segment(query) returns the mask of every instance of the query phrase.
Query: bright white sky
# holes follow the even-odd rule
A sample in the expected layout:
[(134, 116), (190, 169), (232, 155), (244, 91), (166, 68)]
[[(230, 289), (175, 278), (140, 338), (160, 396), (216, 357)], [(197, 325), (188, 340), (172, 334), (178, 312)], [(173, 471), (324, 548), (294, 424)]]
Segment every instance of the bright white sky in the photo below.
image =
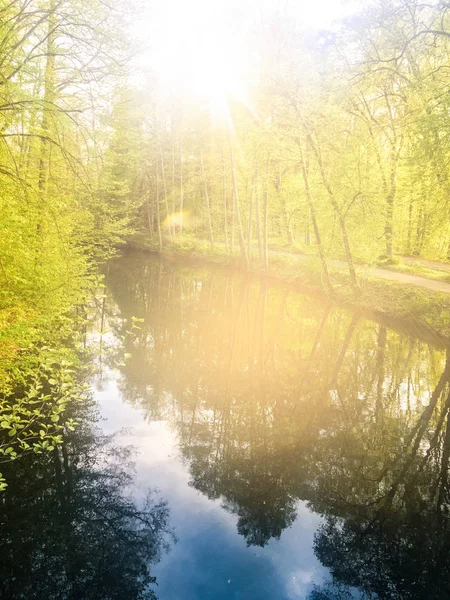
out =
[(255, 60), (255, 50), (252, 46), (252, 32), (266, 22), (278, 12), (292, 17), (302, 28), (316, 30), (331, 28), (333, 21), (354, 11), (356, 0), (152, 0), (133, 33), (138, 39), (148, 45), (148, 51), (139, 59), (140, 66), (149, 69), (155, 74), (167, 94), (173, 91), (208, 99), (212, 105), (218, 104), (226, 94), (245, 95), (246, 75)]

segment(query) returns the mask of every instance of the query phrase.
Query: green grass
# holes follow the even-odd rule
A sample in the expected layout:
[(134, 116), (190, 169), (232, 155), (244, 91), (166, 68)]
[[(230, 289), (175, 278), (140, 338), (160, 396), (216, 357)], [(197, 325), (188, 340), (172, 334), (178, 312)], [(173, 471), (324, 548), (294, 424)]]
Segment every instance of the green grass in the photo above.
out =
[(446, 283), (450, 283), (450, 273), (443, 271), (429, 268), (422, 265), (418, 263), (412, 264), (406, 264), (400, 261), (398, 264), (389, 266), (389, 270), (408, 274), (415, 275), (429, 279), (438, 281)]

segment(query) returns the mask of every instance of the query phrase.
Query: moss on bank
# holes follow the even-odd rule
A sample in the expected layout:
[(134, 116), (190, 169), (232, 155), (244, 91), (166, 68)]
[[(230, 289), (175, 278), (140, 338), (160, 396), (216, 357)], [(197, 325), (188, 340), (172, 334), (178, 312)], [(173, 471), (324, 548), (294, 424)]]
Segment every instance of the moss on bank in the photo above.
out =
[[(358, 310), (368, 318), (382, 321), (391, 327), (441, 346), (450, 346), (450, 295), (407, 284), (384, 280), (368, 276), (360, 279), (360, 292), (356, 296), (352, 291), (348, 276), (341, 269), (330, 266), (330, 272), (333, 283), (333, 293), (327, 297), (338, 305)], [(314, 256), (300, 262), (295, 256), (270, 255), (269, 270), (266, 274), (259, 264), (255, 249), (251, 269), (251, 273), (286, 283), (305, 293), (326, 297), (321, 279), (321, 269), (318, 260)], [(229, 256), (222, 245), (211, 248), (209, 244), (186, 235), (180, 243), (165, 243), (163, 254), (166, 260), (188, 260), (192, 263), (202, 264), (206, 262), (228, 268), (243, 268), (238, 255)], [(128, 248), (141, 251), (158, 252), (157, 248), (146, 240), (144, 236), (135, 236), (128, 242)]]

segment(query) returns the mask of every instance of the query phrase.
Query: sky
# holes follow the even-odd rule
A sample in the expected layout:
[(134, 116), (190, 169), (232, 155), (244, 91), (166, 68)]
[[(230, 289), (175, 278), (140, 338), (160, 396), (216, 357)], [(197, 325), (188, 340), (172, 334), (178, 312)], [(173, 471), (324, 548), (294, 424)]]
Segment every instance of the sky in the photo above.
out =
[(331, 29), (333, 22), (354, 12), (358, 0), (154, 0), (147, 5), (133, 31), (133, 36), (146, 48), (138, 58), (139, 69), (150, 70), (164, 89), (178, 91), (192, 96), (207, 97), (214, 102), (225, 93), (243, 96), (247, 75), (258, 60), (255, 42), (256, 31), (266, 28), (275, 21), (278, 14), (295, 22), (301, 29), (312, 30)]

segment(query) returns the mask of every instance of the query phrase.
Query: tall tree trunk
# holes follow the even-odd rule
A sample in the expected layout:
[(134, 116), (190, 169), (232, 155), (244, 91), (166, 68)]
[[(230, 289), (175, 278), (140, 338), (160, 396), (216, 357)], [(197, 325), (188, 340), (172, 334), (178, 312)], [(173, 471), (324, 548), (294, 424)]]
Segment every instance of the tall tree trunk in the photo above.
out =
[(234, 189), (232, 184), (233, 189), (232, 194), (233, 194), (231, 198), (231, 254), (232, 256), (234, 252), (235, 240), (235, 208), (234, 193)]
[(419, 211), (417, 222), (415, 240), (413, 254), (415, 256), (420, 256), (422, 250), (422, 246), (424, 237), (425, 219), (424, 211), (422, 206), (420, 206)]
[(172, 221), (172, 230), (174, 237), (176, 234), (176, 225), (173, 219), (175, 212), (175, 145), (173, 135), (173, 123), (172, 126), (172, 192), (171, 196), (172, 208), (171, 212), (172, 216), (171, 222)]
[(289, 245), (292, 245), (293, 239), (291, 230), (290, 225), (290, 219), (288, 218), (288, 214), (286, 202), (286, 199), (282, 192), (282, 172), (281, 165), (278, 165), (278, 173), (276, 186), (279, 203), (281, 210), (281, 215), (283, 226), (283, 232), (285, 236), (286, 240)]
[(394, 203), (396, 192), (396, 171), (391, 165), (390, 188), (389, 192), (386, 196), (385, 201), (385, 224), (384, 228), (385, 248), (386, 255), (388, 259), (392, 260), (393, 256), (393, 225)]
[(351, 285), (355, 290), (359, 288), (358, 284), (354, 262), (350, 246), (350, 242), (347, 230), (345, 219), (340, 210), (338, 216), (338, 220), (340, 228), (343, 241), (345, 254), (350, 276)]
[(160, 147), (161, 170), (162, 177), (163, 183), (164, 197), (166, 213), (167, 221), (166, 221), (169, 234), (171, 241), (172, 239), (172, 225), (170, 219), (170, 214), (168, 202), (167, 191), (167, 187), (165, 173), (163, 153)]
[(225, 163), (224, 152), (222, 146), (222, 198), (224, 210), (224, 223), (225, 241), (227, 254), (230, 254), (229, 240), (228, 225), (228, 207), (226, 191)]
[[(26, 152), (25, 169), (26, 174), (30, 173), (35, 155), (36, 139), (32, 136), (24, 136), (24, 140), (25, 146), (24, 152)], [(30, 114), (29, 120), (27, 126), (23, 126), (22, 131), (34, 131), (37, 123), (39, 119), (38, 115), (34, 114)], [(36, 78), (36, 81), (31, 91), (31, 97), (39, 97), (40, 93), (40, 83), (39, 78)], [(21, 113), (24, 115), (26, 113)]]
[(149, 232), (150, 242), (153, 242), (153, 215), (152, 204), (150, 199), (151, 193), (147, 190), (146, 198), (147, 212), (147, 219)]
[(240, 212), (238, 189), (236, 168), (235, 159), (231, 135), (229, 137), (232, 172), (234, 195), (235, 212), (237, 224), (241, 256), (244, 263), (245, 268), (248, 269), (249, 265), (249, 261), (243, 233), (243, 229)]
[(397, 138), (393, 115), (387, 95), (385, 94), (386, 101), (392, 129), (392, 136), (388, 136), (390, 148), (389, 159), (389, 166), (390, 172), (388, 177), (383, 166), (382, 157), (380, 151), (380, 146), (374, 132), (372, 123), (377, 122), (363, 94), (361, 98), (366, 110), (360, 113), (365, 122), (372, 142), (377, 164), (380, 172), (382, 187), (385, 199), (385, 224), (384, 229), (385, 253), (388, 259), (392, 259), (393, 253), (393, 213), (396, 191), (396, 177), (401, 140)]
[(267, 273), (269, 265), (268, 256), (268, 216), (269, 194), (268, 188), (269, 170), (270, 166), (269, 159), (267, 162), (265, 179), (264, 182), (263, 223), (263, 268)]
[(42, 233), (43, 213), (47, 198), (50, 152), (50, 144), (49, 139), (51, 130), (50, 126), (51, 116), (54, 108), (55, 94), (55, 53), (56, 31), (56, 20), (55, 16), (56, 4), (56, 0), (49, 0), (48, 9), (48, 21), (46, 51), (46, 60), (44, 74), (44, 89), (43, 104), (41, 126), (41, 136), (38, 175), (38, 188), (40, 200), (40, 215), (37, 227), (37, 233), (39, 237)]
[(411, 196), (410, 198), (408, 212), (408, 220), (407, 241), (407, 251), (409, 255), (411, 255), (412, 249), (412, 238), (413, 216), (413, 200)]
[(256, 212), (257, 232), (257, 236), (258, 248), (260, 264), (264, 263), (263, 262), (263, 258), (262, 235), (261, 212), (260, 202), (259, 189), (256, 181), (255, 191), (256, 207), (255, 206)]
[(183, 152), (182, 137), (182, 133), (180, 133), (180, 149), (179, 153), (180, 159), (180, 206), (179, 217), (180, 237), (183, 233), (183, 205), (184, 201), (183, 190)]
[(300, 152), (300, 161), (306, 198), (309, 209), (310, 215), (320, 259), (326, 292), (332, 290), (332, 286), (325, 255), (322, 243), (321, 236), (317, 220), (315, 208), (312, 198), (309, 183), (308, 172), (306, 166), (302, 149), (300, 143), (298, 145)]
[(162, 237), (160, 217), (160, 203), (159, 180), (159, 175), (158, 162), (156, 159), (156, 216), (157, 224), (158, 242), (158, 246), (160, 253), (162, 250)]
[(310, 230), (311, 212), (309, 206), (308, 207), (308, 212), (306, 216), (305, 233), (305, 244), (310, 247), (311, 241)]
[(251, 248), (252, 244), (253, 214), (253, 208), (254, 190), (255, 182), (257, 175), (256, 171), (253, 176), (252, 181), (250, 195), (249, 211), (248, 228), (247, 240), (248, 244), (248, 254), (249, 260), (251, 263)]
[(200, 157), (202, 176), (204, 189), (206, 209), (207, 213), (208, 228), (209, 232), (209, 239), (211, 248), (214, 248), (214, 243), (212, 223), (211, 215), (210, 202), (206, 177), (205, 171), (204, 167), (203, 156), (202, 152), (200, 150)]
[(359, 288), (353, 258), (351, 251), (349, 238), (346, 225), (345, 218), (339, 205), (326, 175), (321, 155), (307, 127), (305, 127), (307, 134), (307, 138), (310, 144), (316, 159), (324, 186), (327, 191), (332, 207), (336, 214), (340, 230), (350, 277), (351, 286), (355, 291)]

